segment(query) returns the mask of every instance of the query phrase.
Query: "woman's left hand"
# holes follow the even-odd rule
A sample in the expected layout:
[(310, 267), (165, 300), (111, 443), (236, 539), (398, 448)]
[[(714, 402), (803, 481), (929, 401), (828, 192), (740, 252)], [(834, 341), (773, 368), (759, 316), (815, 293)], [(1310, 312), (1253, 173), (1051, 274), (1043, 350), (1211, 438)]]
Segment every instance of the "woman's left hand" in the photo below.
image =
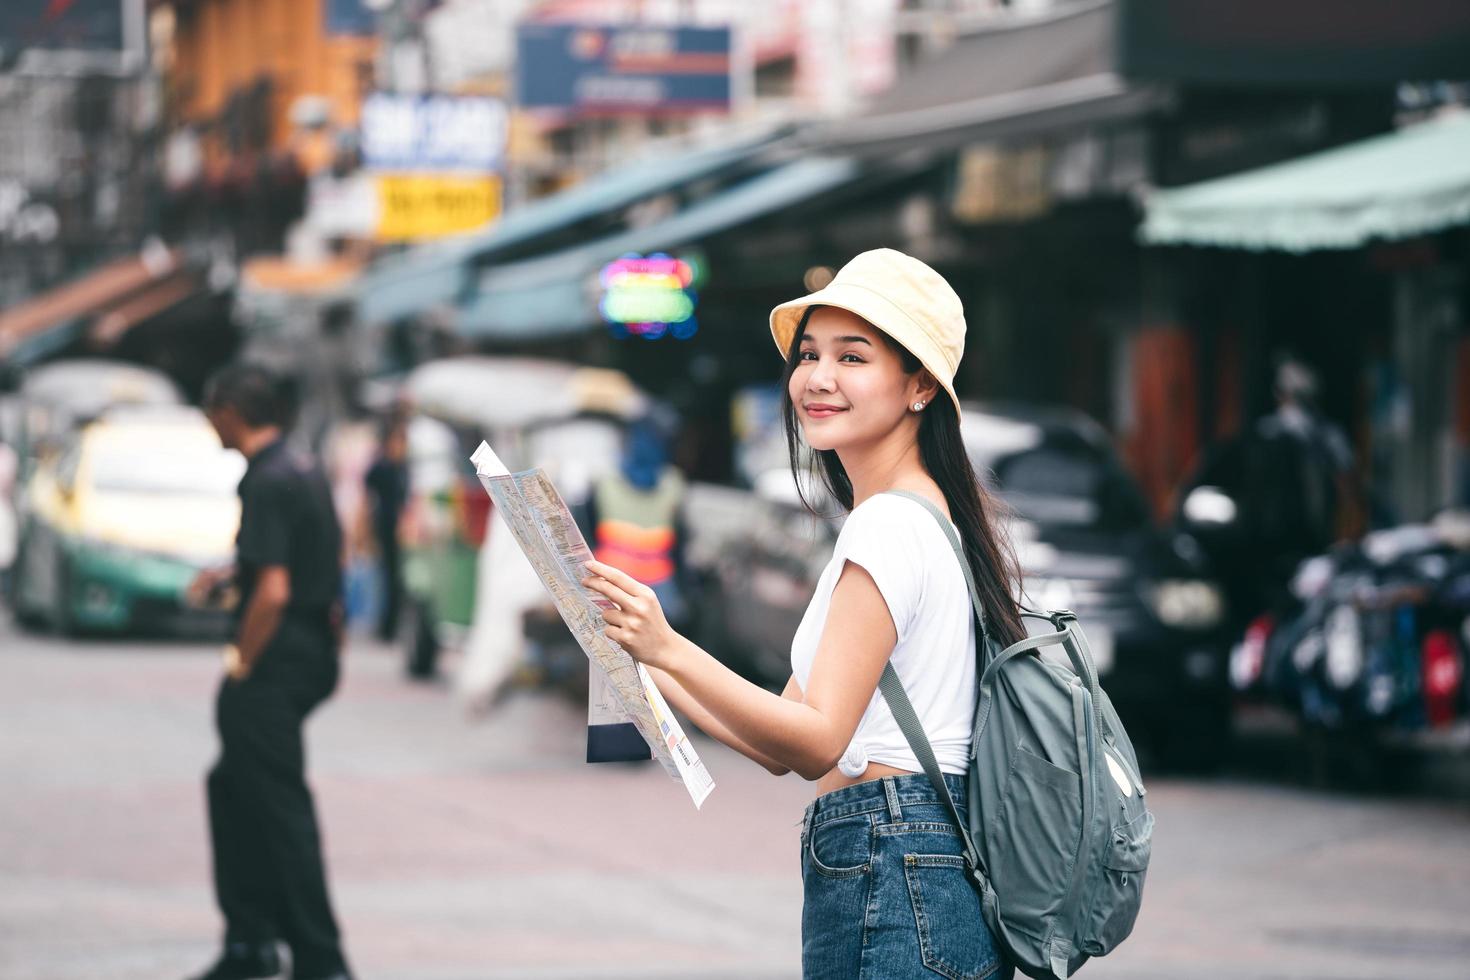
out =
[(594, 560), (586, 563), (586, 569), (593, 575), (581, 581), (584, 586), (606, 597), (618, 607), (601, 611), (607, 625), (605, 633), (637, 660), (649, 666), (668, 669), (672, 660), (678, 634), (669, 626), (657, 597), (651, 588), (612, 566)]

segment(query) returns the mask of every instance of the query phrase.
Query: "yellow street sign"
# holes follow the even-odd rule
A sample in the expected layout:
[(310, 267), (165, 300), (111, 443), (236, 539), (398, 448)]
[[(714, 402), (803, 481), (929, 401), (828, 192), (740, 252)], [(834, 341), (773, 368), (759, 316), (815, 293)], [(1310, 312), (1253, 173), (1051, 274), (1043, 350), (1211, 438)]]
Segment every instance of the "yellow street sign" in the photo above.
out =
[(379, 211), (377, 237), (381, 240), (407, 240), (431, 238), (476, 230), (497, 218), (501, 209), (501, 181), (496, 176), (454, 176), (419, 174), (397, 174), (377, 176)]

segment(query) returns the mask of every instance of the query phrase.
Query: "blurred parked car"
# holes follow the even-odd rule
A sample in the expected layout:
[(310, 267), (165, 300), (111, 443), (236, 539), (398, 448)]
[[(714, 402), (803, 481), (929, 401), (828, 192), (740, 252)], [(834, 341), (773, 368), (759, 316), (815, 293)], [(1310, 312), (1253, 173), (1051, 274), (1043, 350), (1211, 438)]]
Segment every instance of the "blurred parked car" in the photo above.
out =
[(183, 397), (174, 382), (158, 371), (125, 362), (96, 359), (70, 359), (49, 363), (29, 371), (13, 396), (8, 397), (0, 439), (11, 445), (19, 456), (21, 476), (29, 476), (30, 468), (55, 451), (64, 439), (78, 427), (118, 405), (183, 405)]
[[(1013, 510), (1011, 533), (1023, 571), (1027, 603), (1035, 607), (1073, 609), (1081, 619), (1109, 694), (1133, 732), (1153, 732), (1162, 755), (1171, 763), (1205, 767), (1216, 762), (1228, 738), (1230, 719), (1225, 667), (1228, 645), (1222, 594), (1151, 520), (1136, 484), (1120, 464), (1102, 427), (1078, 412), (970, 404), (964, 410), (962, 433), (974, 468)], [(764, 473), (756, 482), (749, 528), (718, 549), (701, 619), (702, 639), (733, 666), (768, 685), (782, 685), (790, 675), (789, 644), (833, 546), (841, 521), (813, 519), (798, 500), (788, 471)], [(834, 504), (817, 504), (826, 513), (840, 512)]]
[(242, 456), (222, 448), (211, 426), (199, 411), (183, 407), (120, 407), (63, 438), (57, 452), (43, 458), (30, 474), (22, 495), (19, 545), (11, 600), (18, 619), (27, 624), (48, 623), (60, 632), (176, 628), (190, 631), (223, 628), (227, 614), (184, 609), (181, 595), (198, 570), (230, 561), (239, 519), (238, 483), (246, 465)]

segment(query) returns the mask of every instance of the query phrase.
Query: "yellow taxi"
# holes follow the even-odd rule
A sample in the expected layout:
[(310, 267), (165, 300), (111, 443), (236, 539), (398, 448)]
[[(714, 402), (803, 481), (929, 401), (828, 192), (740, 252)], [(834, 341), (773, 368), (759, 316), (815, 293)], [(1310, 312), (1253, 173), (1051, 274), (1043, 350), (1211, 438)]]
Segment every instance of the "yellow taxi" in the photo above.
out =
[(229, 562), (239, 521), (237, 486), (246, 465), (240, 454), (224, 449), (202, 413), (186, 407), (117, 408), (77, 430), (33, 469), (22, 496), (19, 548), (14, 567), (13, 601), (18, 619), (27, 624), (45, 622), (62, 632), (118, 632), (134, 629), (215, 629), (224, 626), (224, 613), (193, 610), (183, 602), (184, 591), (198, 570)]

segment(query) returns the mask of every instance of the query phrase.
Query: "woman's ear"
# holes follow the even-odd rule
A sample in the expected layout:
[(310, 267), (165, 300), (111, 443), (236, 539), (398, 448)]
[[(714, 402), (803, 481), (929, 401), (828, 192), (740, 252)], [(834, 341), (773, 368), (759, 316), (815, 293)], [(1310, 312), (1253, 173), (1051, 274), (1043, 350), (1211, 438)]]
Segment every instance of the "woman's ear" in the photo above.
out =
[(923, 402), (927, 405), (936, 395), (940, 389), (938, 382), (927, 369), (921, 369), (916, 376), (916, 387), (913, 400)]

